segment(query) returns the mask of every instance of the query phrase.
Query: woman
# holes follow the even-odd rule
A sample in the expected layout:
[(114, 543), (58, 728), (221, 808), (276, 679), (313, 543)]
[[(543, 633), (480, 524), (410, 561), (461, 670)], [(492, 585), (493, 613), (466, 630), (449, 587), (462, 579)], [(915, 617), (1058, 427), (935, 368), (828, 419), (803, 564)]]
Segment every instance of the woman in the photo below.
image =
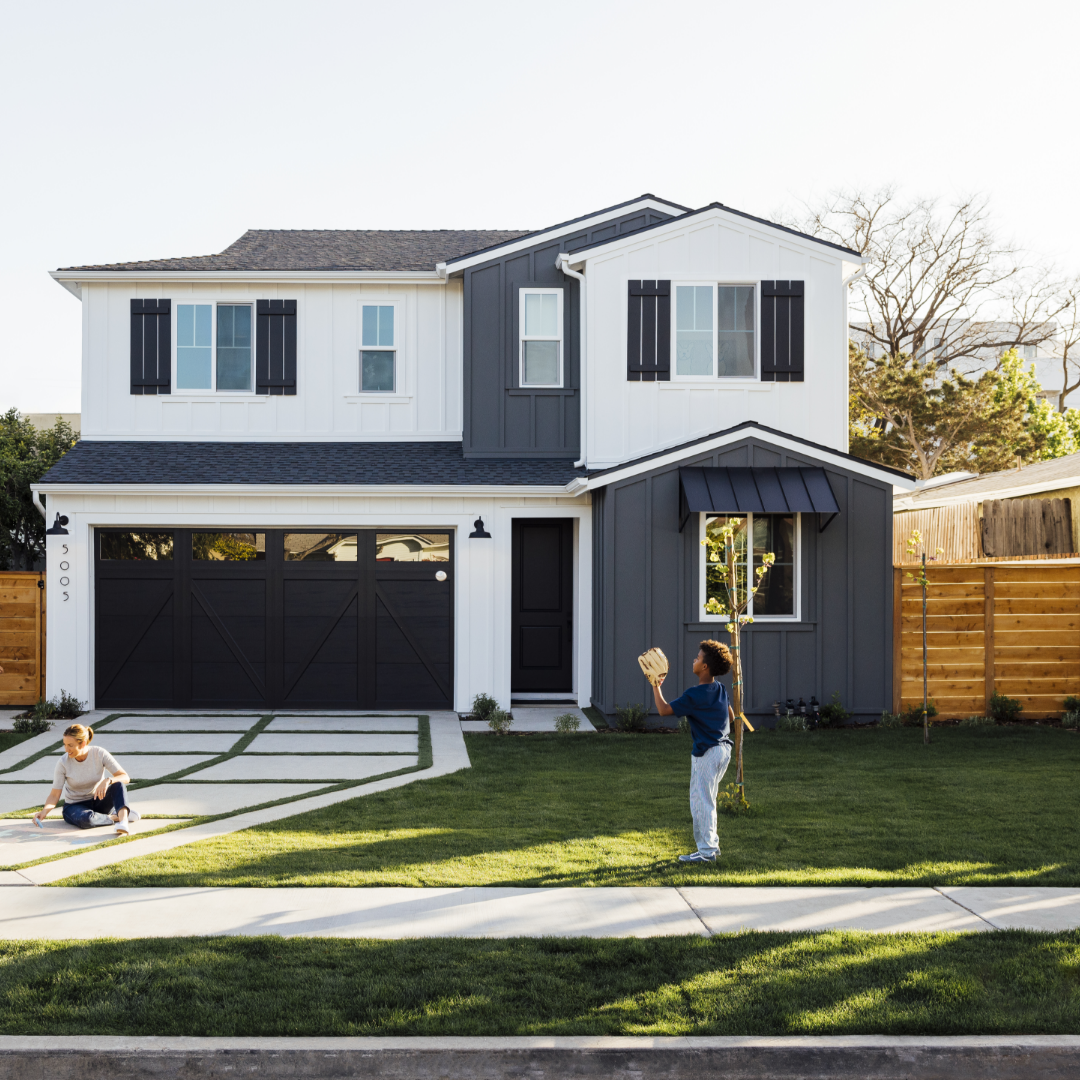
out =
[(131, 779), (112, 755), (101, 746), (91, 746), (94, 734), (92, 728), (73, 723), (64, 731), (63, 740), (65, 755), (56, 763), (53, 784), (43, 808), (32, 816), (39, 826), (63, 796), (64, 802), (63, 817), (68, 823), (84, 829), (115, 824), (117, 834), (130, 835), (131, 825), (140, 816), (128, 808), (124, 786)]

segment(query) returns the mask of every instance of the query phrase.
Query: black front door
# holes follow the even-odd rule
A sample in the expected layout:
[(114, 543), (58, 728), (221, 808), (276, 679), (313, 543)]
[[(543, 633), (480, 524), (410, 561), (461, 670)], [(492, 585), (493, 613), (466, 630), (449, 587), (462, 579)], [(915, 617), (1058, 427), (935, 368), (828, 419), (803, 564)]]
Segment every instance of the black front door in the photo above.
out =
[(515, 519), (512, 528), (512, 692), (570, 692), (573, 688), (573, 521), (565, 519), (544, 520)]
[(453, 533), (398, 530), (204, 532), (196, 530), (149, 532), (103, 530), (96, 532), (96, 695), (98, 707), (259, 708), (452, 708), (453, 662)]

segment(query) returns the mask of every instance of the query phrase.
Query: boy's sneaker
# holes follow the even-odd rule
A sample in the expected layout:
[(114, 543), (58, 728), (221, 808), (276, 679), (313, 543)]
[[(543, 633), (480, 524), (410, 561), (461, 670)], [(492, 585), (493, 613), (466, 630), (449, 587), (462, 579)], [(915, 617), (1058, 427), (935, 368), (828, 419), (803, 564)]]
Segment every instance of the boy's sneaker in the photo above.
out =
[(682, 863), (715, 863), (717, 856), (708, 856), (699, 851), (678, 856), (678, 861)]

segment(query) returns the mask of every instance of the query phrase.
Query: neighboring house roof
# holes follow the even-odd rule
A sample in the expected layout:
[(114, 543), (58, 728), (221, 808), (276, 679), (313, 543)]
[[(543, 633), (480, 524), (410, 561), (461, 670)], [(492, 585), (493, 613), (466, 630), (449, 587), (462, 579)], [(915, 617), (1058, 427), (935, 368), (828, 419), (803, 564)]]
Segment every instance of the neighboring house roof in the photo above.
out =
[(936, 486), (923, 490), (908, 491), (894, 496), (894, 510), (914, 510), (961, 502), (978, 502), (1036, 494), (1080, 485), (1080, 454), (1075, 454), (1024, 466), (1021, 470), (1011, 469)]
[(416, 486), (439, 485), (488, 486), (564, 486), (586, 473), (574, 467), (571, 459), (465, 459), (460, 442), (296, 442), (193, 442), (81, 440), (33, 486), (66, 485), (277, 485)]
[(743, 212), (718, 202), (714, 202), (698, 209), (693, 210), (674, 218), (652, 224), (620, 237), (603, 240), (574, 250), (572, 262), (584, 261), (583, 256), (588, 252), (632, 238), (636, 240), (643, 234), (651, 230), (670, 226), (681, 223), (688, 218), (715, 210), (719, 210), (749, 220), (852, 256), (860, 262), (865, 262), (864, 256), (854, 250), (799, 231), (784, 225)]
[(59, 268), (63, 271), (350, 271), (365, 272), (396, 271), (434, 271), (437, 263), (528, 235), (528, 230), (249, 230), (220, 254)]
[(841, 467), (890, 483), (901, 481), (913, 485), (915, 481), (911, 475), (802, 438), (752, 421), (746, 421), (732, 427), (651, 453), (632, 460), (588, 473), (588, 487), (592, 490), (668, 463), (674, 464), (683, 459), (731, 444), (761, 432), (762, 440), (774, 445), (792, 444), (792, 451), (827, 463), (832, 462)]

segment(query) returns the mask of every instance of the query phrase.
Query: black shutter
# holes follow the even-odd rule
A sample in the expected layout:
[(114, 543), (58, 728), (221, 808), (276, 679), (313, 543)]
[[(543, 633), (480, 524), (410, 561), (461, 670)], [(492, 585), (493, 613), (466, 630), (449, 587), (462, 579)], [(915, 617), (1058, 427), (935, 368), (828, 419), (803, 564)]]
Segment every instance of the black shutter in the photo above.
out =
[(296, 363), (297, 347), (296, 300), (258, 300), (256, 314), (256, 393), (281, 396), (296, 394)]
[(130, 393), (134, 395), (148, 395), (167, 394), (171, 393), (171, 300), (132, 299), (130, 303)]
[(766, 381), (791, 381), (800, 382), (804, 380), (804, 281), (782, 281), (778, 280), (761, 282), (761, 380)]
[(628, 289), (627, 380), (632, 381), (670, 381), (670, 339), (671, 295), (670, 280), (629, 280)]

